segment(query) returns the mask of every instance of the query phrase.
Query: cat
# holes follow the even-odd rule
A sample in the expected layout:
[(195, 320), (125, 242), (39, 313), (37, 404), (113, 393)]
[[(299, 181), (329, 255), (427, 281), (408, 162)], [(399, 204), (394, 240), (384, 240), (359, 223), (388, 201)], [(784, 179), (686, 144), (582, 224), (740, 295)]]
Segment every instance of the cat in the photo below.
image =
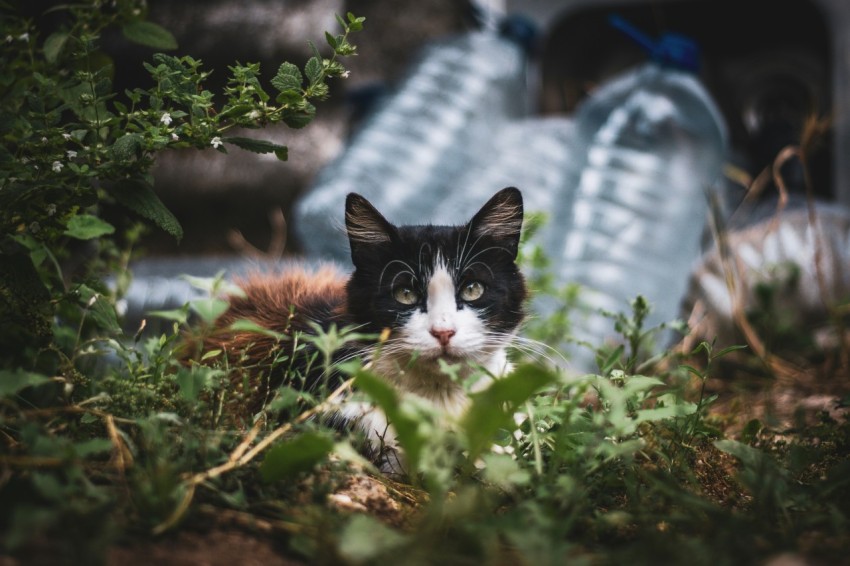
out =
[[(473, 384), (475, 389), (485, 388), (491, 376), (499, 376), (511, 371), (507, 352), (525, 316), (526, 283), (516, 263), (523, 220), (523, 203), (520, 191), (512, 186), (498, 192), (463, 226), (394, 226), (365, 198), (353, 192), (346, 197), (345, 222), (354, 270), (347, 278), (337, 267), (325, 266), (315, 271), (296, 269), (279, 274), (254, 275), (238, 283), (245, 295), (231, 297), (229, 309), (218, 321), (218, 329), (203, 344), (205, 350), (222, 349), (231, 363), (244, 367), (261, 366), (282, 353), (297, 360), (290, 374), (305, 376), (301, 387), (311, 389), (321, 377), (321, 363), (308, 364), (315, 351), (309, 344), (293, 356), (295, 337), (315, 332), (311, 322), (326, 330), (332, 326), (356, 328), (357, 332), (383, 338), (349, 343), (336, 354), (339, 360), (361, 355), (373, 373), (387, 381), (402, 395), (415, 395), (449, 416), (461, 415), (469, 400), (462, 381), (474, 373), (487, 376)], [(394, 434), (384, 415), (376, 409), (354, 402), (341, 405), (335, 420), (358, 426), (365, 435), (372, 455), (396, 453)], [(249, 390), (241, 391), (244, 417), (252, 415), (263, 407), (282, 380), (283, 375), (260, 377), (241, 381)], [(232, 323), (243, 318), (285, 336), (284, 341), (264, 333), (228, 330)], [(442, 370), (441, 361), (460, 367), (454, 379)]]

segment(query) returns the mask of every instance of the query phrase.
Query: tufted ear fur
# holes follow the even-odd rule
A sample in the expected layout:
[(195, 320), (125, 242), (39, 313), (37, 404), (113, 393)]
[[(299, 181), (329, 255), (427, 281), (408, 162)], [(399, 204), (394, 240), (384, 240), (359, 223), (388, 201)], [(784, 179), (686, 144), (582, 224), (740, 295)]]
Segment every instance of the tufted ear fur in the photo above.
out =
[(372, 246), (390, 243), (396, 237), (397, 229), (381, 215), (373, 205), (364, 197), (355, 193), (349, 193), (346, 198), (345, 221), (348, 236), (354, 265), (358, 267), (364, 251)]
[(511, 254), (513, 259), (517, 256), (523, 217), (523, 204), (521, 192), (517, 188), (508, 187), (495, 194), (476, 214), (469, 224), (473, 238), (489, 237), (495, 240)]

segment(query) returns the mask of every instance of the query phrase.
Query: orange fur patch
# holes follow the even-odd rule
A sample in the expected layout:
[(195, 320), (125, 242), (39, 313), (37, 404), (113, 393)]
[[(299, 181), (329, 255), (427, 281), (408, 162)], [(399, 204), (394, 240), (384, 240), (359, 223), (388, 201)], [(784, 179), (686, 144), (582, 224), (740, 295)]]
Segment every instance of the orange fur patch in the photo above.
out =
[[(271, 363), (278, 354), (293, 355), (294, 342), (290, 338), (295, 332), (311, 332), (309, 322), (327, 323), (336, 321), (341, 327), (346, 323), (346, 290), (347, 276), (329, 264), (313, 270), (298, 266), (279, 273), (253, 273), (234, 282), (246, 293), (244, 297), (230, 296), (230, 307), (217, 321), (215, 330), (205, 337), (194, 354), (220, 349), (231, 367), (246, 368), (231, 374), (231, 381), (236, 387), (236, 406), (230, 405), (227, 412), (239, 418), (248, 418), (262, 408), (283, 378), (282, 370), (270, 371)], [(285, 336), (280, 340), (267, 334), (249, 331), (235, 331), (229, 327), (238, 320), (246, 320)], [(242, 391), (244, 382), (249, 385), (250, 391)]]

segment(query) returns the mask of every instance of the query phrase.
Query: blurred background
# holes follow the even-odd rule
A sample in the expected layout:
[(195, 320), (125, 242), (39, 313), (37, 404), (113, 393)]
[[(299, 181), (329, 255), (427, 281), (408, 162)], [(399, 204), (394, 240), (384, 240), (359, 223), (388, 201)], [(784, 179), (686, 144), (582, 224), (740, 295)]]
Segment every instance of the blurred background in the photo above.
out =
[[(287, 221), (286, 255), (304, 251), (303, 235), (295, 224), (291, 207), (310, 187), (323, 167), (341, 153), (361, 122), (382, 95), (396, 87), (428, 45), (489, 24), (506, 15), (522, 15), (535, 26), (535, 36), (527, 46), (527, 112), (529, 116), (570, 116), (578, 104), (604, 80), (647, 59), (640, 47), (608, 24), (607, 17), (615, 11), (653, 36), (671, 29), (695, 37), (702, 50), (700, 77), (721, 110), (729, 130), (729, 161), (753, 177), (770, 164), (785, 145), (800, 143), (807, 121), (814, 117), (829, 119), (830, 129), (810, 148), (809, 163), (813, 189), (822, 197), (850, 204), (850, 165), (832, 156), (842, 154), (850, 141), (846, 108), (850, 86), (850, 5), (841, 0), (785, 0), (780, 4), (749, 0), (634, 0), (613, 2), (592, 0), (466, 2), (453, 0), (346, 1), (336, 0), (150, 1), (151, 19), (173, 31), (179, 42), (179, 53), (199, 58), (223, 80), (226, 66), (234, 61), (259, 61), (269, 77), (284, 59), (301, 64), (309, 57), (308, 40), (322, 45), (324, 30), (335, 30), (334, 14), (349, 11), (367, 18), (365, 30), (353, 38), (360, 54), (344, 63), (352, 70), (349, 78), (332, 84), (331, 98), (319, 106), (316, 120), (301, 131), (282, 128), (263, 134), (290, 147), (288, 163), (232, 148), (229, 155), (189, 150), (161, 155), (155, 172), (157, 193), (185, 226), (185, 239), (178, 245), (165, 234), (151, 233), (145, 244), (150, 255), (227, 255), (244, 253), (246, 242), (258, 250), (278, 250), (281, 236), (272, 215), (280, 210)], [(144, 81), (140, 62), (151, 56), (145, 49), (133, 48), (117, 71), (118, 88)]]
[[(132, 269), (134, 281), (121, 306), (127, 328), (136, 328), (147, 311), (178, 307), (199, 292), (179, 275), (239, 274), (264, 262), (273, 267), (292, 259), (348, 261), (348, 247), (342, 224), (345, 193), (359, 191), (394, 223), (463, 223), (497, 190), (510, 184), (523, 190), (527, 211), (548, 214), (548, 222), (535, 239), (549, 256), (556, 285), (581, 284), (583, 314), (570, 314), (571, 334), (591, 344), (611, 341), (611, 320), (600, 311), (625, 312), (638, 292), (654, 307), (647, 324), (653, 326), (701, 312), (710, 325), (704, 335), (740, 340), (730, 329), (741, 311), (750, 315), (763, 306), (755, 292), (766, 287), (777, 290), (768, 310), (790, 314), (789, 333), (811, 318), (821, 325), (850, 294), (850, 162), (839, 157), (850, 150), (850, 7), (846, 0), (616, 0), (245, 0), (149, 0), (150, 20), (170, 30), (178, 39), (178, 55), (191, 55), (213, 71), (208, 89), (221, 93), (230, 63), (259, 62), (267, 82), (285, 60), (302, 66), (311, 55), (310, 41), (323, 49), (325, 30), (336, 32), (335, 13), (366, 17), (365, 29), (351, 38), (359, 54), (343, 61), (351, 76), (331, 80), (331, 98), (318, 104), (316, 119), (300, 131), (283, 126), (233, 134), (272, 140), (289, 148), (288, 162), (227, 146), (228, 156), (215, 151), (173, 150), (156, 156), (155, 190), (185, 229), (181, 243), (155, 229), (144, 237)], [(618, 130), (616, 144), (595, 146), (604, 159), (591, 164), (591, 136), (613, 126), (608, 117), (636, 102), (607, 88), (625, 76), (635, 81), (665, 34), (686, 63), (689, 87), (664, 94), (628, 119), (633, 125), (662, 116), (637, 152), (629, 147), (630, 126)], [(116, 90), (148, 85), (142, 62), (151, 60), (152, 50), (130, 45), (118, 33), (103, 40), (116, 62)], [(563, 297), (544, 288), (533, 308), (542, 316), (570, 307)], [(781, 223), (753, 227), (776, 213), (780, 183), (792, 201)], [(733, 258), (713, 250), (718, 228), (729, 231)], [(643, 45), (610, 21), (614, 13), (647, 38)], [(570, 352), (575, 367), (593, 369), (593, 353)], [(791, 279), (777, 281), (775, 265), (796, 264)], [(689, 52), (671, 32), (692, 38), (697, 48)], [(813, 222), (806, 200), (818, 202), (819, 221)], [(740, 266), (730, 289), (730, 260)], [(652, 98), (654, 85), (632, 88)], [(719, 223), (711, 236), (709, 208)]]

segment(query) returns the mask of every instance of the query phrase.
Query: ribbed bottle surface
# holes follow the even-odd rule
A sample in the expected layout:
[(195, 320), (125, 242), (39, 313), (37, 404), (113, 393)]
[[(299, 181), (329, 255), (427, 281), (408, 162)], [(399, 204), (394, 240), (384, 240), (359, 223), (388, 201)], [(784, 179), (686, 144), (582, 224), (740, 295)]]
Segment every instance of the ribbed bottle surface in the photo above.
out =
[[(708, 213), (707, 193), (720, 178), (726, 145), (726, 130), (720, 113), (694, 74), (649, 63), (600, 88), (576, 113), (576, 149), (584, 158), (576, 173), (575, 188), (559, 200), (557, 218), (566, 218), (564, 229), (555, 232), (556, 263), (561, 281), (581, 283), (587, 308), (586, 318), (576, 317), (573, 330), (576, 338), (598, 345), (615, 337), (612, 320), (596, 311), (629, 312), (629, 302), (640, 293), (652, 304), (652, 313), (647, 323), (651, 326), (676, 319), (692, 265), (699, 255), (700, 243)], [(577, 370), (588, 371), (596, 369), (591, 350), (575, 347), (572, 358)]]
[(520, 45), (490, 30), (465, 34), (428, 47), (395, 92), (363, 125), (339, 157), (322, 170), (313, 185), (295, 206), (295, 228), (307, 255), (348, 259), (347, 243), (340, 229), (344, 219), (342, 204), (348, 192), (357, 192), (371, 200), (391, 222), (421, 224), (450, 192), (458, 190), (457, 180), (483, 146), (487, 147), (504, 123), (527, 114), (526, 75), (526, 55)]

